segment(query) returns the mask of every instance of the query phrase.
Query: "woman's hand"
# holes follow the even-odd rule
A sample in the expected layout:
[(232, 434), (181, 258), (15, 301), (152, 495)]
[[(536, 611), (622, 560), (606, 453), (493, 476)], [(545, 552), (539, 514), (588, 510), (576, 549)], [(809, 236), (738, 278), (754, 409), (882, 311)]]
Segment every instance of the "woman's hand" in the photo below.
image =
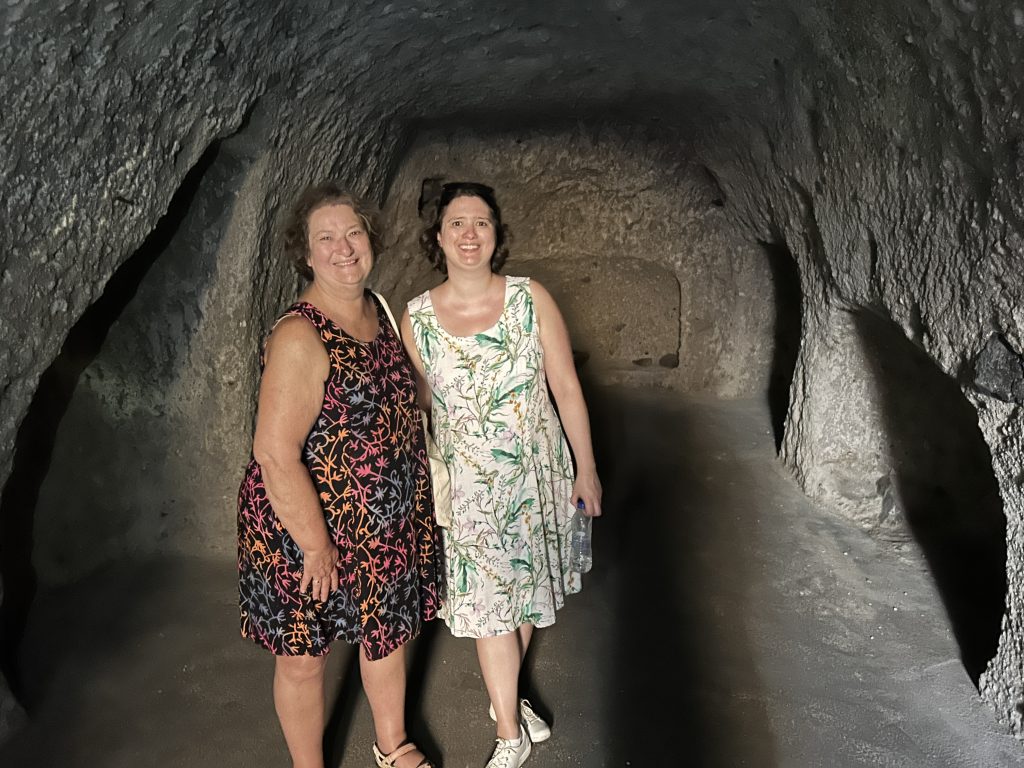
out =
[(337, 590), (339, 586), (339, 576), (337, 565), (339, 557), (337, 548), (332, 544), (328, 544), (326, 548), (303, 551), (303, 567), (299, 590), (300, 594), (304, 594), (309, 587), (312, 598), (319, 601), (327, 600), (331, 592)]
[(573, 486), (572, 494), (572, 502), (575, 506), (578, 500), (582, 500), (585, 506), (584, 513), (592, 517), (601, 516), (602, 512), (601, 508), (602, 488), (595, 469), (579, 471)]

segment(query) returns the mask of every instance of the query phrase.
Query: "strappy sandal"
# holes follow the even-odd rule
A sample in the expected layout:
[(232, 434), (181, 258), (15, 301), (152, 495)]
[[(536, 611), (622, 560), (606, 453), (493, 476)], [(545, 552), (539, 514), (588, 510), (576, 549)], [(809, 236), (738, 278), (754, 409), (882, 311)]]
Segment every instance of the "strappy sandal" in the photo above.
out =
[[(388, 755), (384, 755), (379, 749), (375, 742), (372, 746), (374, 756), (376, 763), (379, 768), (396, 768), (396, 761), (406, 754), (419, 748), (411, 741), (407, 740)], [(434, 764), (424, 757), (422, 761), (415, 766), (415, 768), (434, 768)]]

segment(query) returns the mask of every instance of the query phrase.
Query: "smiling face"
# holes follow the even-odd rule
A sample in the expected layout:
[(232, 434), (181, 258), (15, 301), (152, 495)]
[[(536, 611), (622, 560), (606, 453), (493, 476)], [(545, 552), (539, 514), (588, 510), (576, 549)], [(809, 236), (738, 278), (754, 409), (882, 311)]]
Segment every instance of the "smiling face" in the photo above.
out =
[(472, 270), (479, 267), (489, 270), (496, 243), (495, 225), (490, 208), (483, 199), (473, 196), (461, 196), (453, 199), (446, 208), (442, 217), (441, 226), (437, 236), (437, 240), (444, 253), (449, 273), (455, 269)]
[(327, 204), (313, 210), (308, 216), (308, 252), (307, 263), (312, 271), (314, 282), (339, 286), (355, 285), (363, 286), (373, 267), (373, 256), (369, 235), (363, 222), (351, 206), (344, 204)]

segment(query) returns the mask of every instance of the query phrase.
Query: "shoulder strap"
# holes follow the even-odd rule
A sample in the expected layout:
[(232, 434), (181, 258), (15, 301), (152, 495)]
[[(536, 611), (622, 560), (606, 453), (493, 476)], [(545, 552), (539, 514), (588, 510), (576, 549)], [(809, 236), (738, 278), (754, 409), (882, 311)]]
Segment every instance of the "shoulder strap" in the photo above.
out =
[(395, 332), (398, 337), (401, 338), (401, 336), (398, 324), (387, 302), (379, 292), (371, 290), (371, 292), (376, 298), (383, 308), (388, 317)]
[(326, 317), (313, 305), (307, 302), (300, 301), (293, 304), (282, 314), (276, 319), (267, 334), (268, 337), (273, 330), (285, 319), (291, 317), (304, 317), (318, 332), (322, 332), (327, 323)]

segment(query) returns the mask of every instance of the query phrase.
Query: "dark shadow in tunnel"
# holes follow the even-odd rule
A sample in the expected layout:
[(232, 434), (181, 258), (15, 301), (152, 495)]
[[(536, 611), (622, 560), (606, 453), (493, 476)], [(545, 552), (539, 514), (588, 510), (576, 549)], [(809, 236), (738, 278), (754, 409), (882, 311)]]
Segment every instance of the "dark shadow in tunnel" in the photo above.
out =
[[(80, 377), (100, 351), (110, 329), (135, 295), (146, 274), (164, 251), (183, 221), (204, 176), (217, 157), (220, 142), (214, 142), (186, 176), (169, 203), (168, 209), (145, 240), (108, 281), (101, 296), (86, 310), (70, 331), (57, 357), (41, 377), (35, 394), (16, 437), (12, 471), (0, 497), (0, 573), (3, 581), (3, 602), (0, 606), (0, 669), (8, 680), (14, 693), (26, 708), (31, 711), (33, 695), (25, 689), (18, 663), (19, 650), (37, 588), (37, 580), (32, 561), (35, 513), (41, 487), (49, 470), (58, 427), (67, 410)], [(118, 198), (114, 205), (134, 205), (134, 201)]]
[(625, 390), (597, 390), (584, 383), (591, 410), (596, 456), (604, 487), (604, 516), (595, 527), (594, 560), (603, 564), (600, 575), (613, 583), (590, 582), (599, 589), (609, 588), (607, 600), (616, 630), (608, 642), (608, 663), (593, 672), (602, 679), (599, 689), (608, 713), (604, 727), (612, 746), (606, 765), (775, 766), (774, 745), (751, 641), (746, 632), (747, 592), (757, 576), (751, 557), (749, 531), (758, 505), (749, 501), (739, 504), (726, 493), (729, 444), (695, 413), (695, 406), (668, 408), (664, 400)]
[(945, 607), (967, 672), (975, 685), (997, 648), (1006, 599), (1006, 521), (989, 451), (978, 426), (977, 415), (955, 380), (944, 374), (924, 352), (908, 340), (896, 322), (863, 309), (854, 313), (855, 323), (880, 392), (883, 416), (895, 467), (891, 476), (878, 479), (883, 516), (902, 515), (906, 526), (923, 551)]
[(777, 452), (781, 450), (789, 404), (789, 395), (799, 350), (802, 318), (802, 296), (799, 271), (791, 252), (783, 242), (774, 242), (759, 241), (766, 255), (772, 276), (775, 314), (773, 333), (774, 347), (768, 389), (768, 401), (772, 427)]

